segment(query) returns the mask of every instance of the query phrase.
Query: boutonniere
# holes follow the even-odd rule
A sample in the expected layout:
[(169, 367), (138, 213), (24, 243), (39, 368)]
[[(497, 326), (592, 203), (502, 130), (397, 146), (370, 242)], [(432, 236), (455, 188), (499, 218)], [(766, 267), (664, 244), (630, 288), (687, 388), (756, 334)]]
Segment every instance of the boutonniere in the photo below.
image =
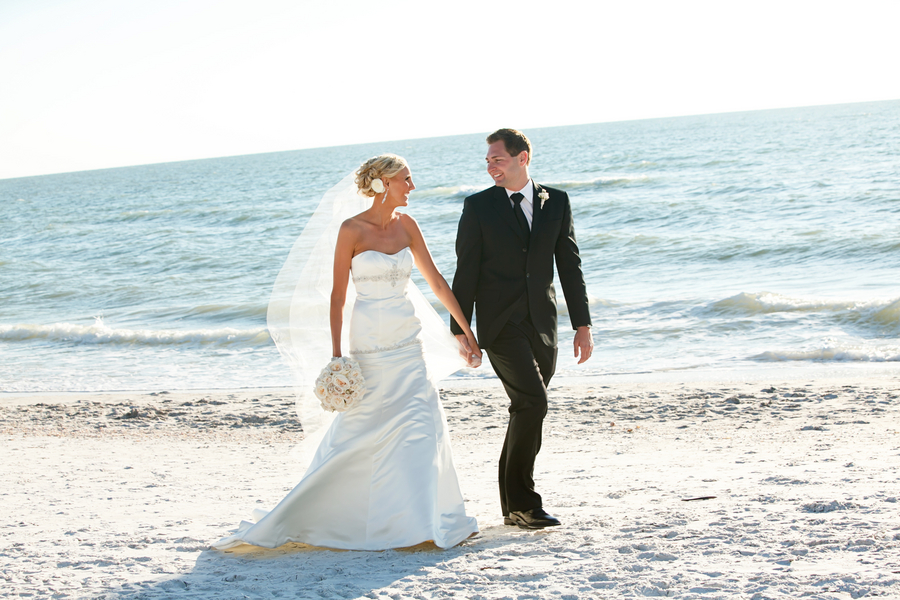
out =
[(542, 189), (541, 188), (540, 194), (539, 192), (538, 196), (541, 201), (540, 207), (543, 209), (545, 203), (549, 198), (549, 194), (546, 190)]

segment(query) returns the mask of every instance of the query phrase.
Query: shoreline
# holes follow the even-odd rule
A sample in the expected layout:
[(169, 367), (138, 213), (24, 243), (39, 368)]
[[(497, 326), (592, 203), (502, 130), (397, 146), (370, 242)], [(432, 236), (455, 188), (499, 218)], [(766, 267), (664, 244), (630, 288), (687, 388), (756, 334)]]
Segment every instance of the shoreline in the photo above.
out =
[[(551, 395), (554, 391), (575, 387), (653, 387), (662, 390), (666, 387), (707, 385), (712, 386), (744, 383), (749, 384), (778, 383), (785, 384), (816, 383), (840, 380), (855, 383), (877, 382), (885, 385), (900, 384), (900, 363), (815, 363), (802, 365), (782, 364), (759, 367), (689, 369), (658, 371), (642, 371), (580, 375), (569, 374), (553, 376), (550, 386)], [(228, 387), (174, 388), (170, 387), (105, 390), (66, 390), (0, 391), (0, 404), (26, 404), (51, 400), (69, 403), (96, 397), (117, 401), (125, 397), (161, 394), (194, 395), (245, 394), (264, 393), (294, 396), (293, 386), (277, 386), (255, 385), (242, 387)], [(491, 372), (490, 376), (452, 376), (439, 382), (438, 389), (503, 389), (499, 379)]]

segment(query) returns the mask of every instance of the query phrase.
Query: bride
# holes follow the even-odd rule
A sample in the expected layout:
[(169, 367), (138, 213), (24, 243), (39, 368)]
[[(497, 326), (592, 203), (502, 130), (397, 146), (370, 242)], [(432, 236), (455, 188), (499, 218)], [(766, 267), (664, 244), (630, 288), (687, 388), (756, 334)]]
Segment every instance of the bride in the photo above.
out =
[[(446, 420), (435, 385), (436, 380), (463, 366), (455, 339), (409, 278), (415, 264), (433, 292), (459, 324), (468, 323), (446, 281), (436, 267), (415, 219), (396, 210), (408, 204), (409, 194), (415, 188), (407, 161), (391, 153), (371, 159), (326, 194), (277, 279), (269, 311), (269, 327), (276, 344), (293, 368), (302, 398), (301, 419), (307, 439), (319, 425), (325, 433), (301, 482), (269, 513), (256, 512), (257, 523), (243, 521), (235, 534), (213, 545), (221, 550), (244, 544), (274, 548), (291, 541), (335, 549), (376, 550), (406, 547), (429, 541), (442, 548), (452, 547), (478, 531), (475, 519), (467, 516), (453, 463)], [(332, 356), (341, 357), (347, 339), (349, 354), (360, 363), (367, 390), (359, 402), (327, 423), (316, 423), (323, 413), (310, 413), (311, 375), (327, 363), (327, 355), (309, 356), (326, 327), (330, 330)], [(480, 364), (481, 354), (470, 327), (463, 325), (472, 353), (466, 356), (470, 367)], [(334, 247), (331, 274), (324, 272), (322, 251)], [(372, 205), (340, 223), (341, 214), (370, 200)], [(331, 290), (326, 325), (321, 305), (329, 278)], [(348, 337), (344, 335), (345, 305), (352, 305)]]

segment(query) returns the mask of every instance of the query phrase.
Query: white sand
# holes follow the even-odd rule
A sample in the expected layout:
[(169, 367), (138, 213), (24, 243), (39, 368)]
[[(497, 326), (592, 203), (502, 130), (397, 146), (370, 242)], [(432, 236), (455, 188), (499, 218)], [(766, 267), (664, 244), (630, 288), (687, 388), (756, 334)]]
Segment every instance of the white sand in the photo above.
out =
[(563, 520), (563, 527), (533, 533), (502, 525), (496, 491), (495, 467), (504, 428), (506, 399), (491, 382), (460, 385), (443, 392), (468, 511), (479, 519), (481, 534), (447, 551), (338, 552), (291, 547), (282, 550), (226, 553), (210, 550), (208, 545), (228, 533), (256, 507), (270, 508), (297, 482), (299, 469), (292, 451), (300, 434), (288, 391), (276, 389), (151, 394), (139, 393), (0, 396), (0, 533), (0, 595), (64, 598), (607, 598), (660, 595), (681, 598), (815, 598), (900, 597), (900, 419), (900, 378), (747, 383), (583, 383), (555, 388), (536, 477), (548, 510)]

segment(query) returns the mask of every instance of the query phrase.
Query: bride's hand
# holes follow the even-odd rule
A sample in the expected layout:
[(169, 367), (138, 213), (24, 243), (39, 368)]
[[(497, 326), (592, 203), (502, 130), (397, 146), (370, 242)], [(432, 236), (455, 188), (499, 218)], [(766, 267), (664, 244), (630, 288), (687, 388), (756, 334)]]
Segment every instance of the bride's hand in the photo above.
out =
[(481, 361), (482, 353), (475, 340), (474, 337), (470, 337), (464, 334), (457, 334), (456, 336), (459, 346), (459, 353), (462, 359), (466, 362), (468, 367), (475, 368), (481, 365)]
[(458, 334), (455, 336), (459, 344), (458, 350), (460, 357), (467, 361), (469, 357), (472, 353), (472, 351), (467, 338), (465, 334)]
[(482, 362), (482, 352), (477, 343), (474, 337), (474, 334), (469, 334), (467, 337), (468, 354), (467, 359), (467, 363), (469, 367), (474, 368), (481, 366)]

